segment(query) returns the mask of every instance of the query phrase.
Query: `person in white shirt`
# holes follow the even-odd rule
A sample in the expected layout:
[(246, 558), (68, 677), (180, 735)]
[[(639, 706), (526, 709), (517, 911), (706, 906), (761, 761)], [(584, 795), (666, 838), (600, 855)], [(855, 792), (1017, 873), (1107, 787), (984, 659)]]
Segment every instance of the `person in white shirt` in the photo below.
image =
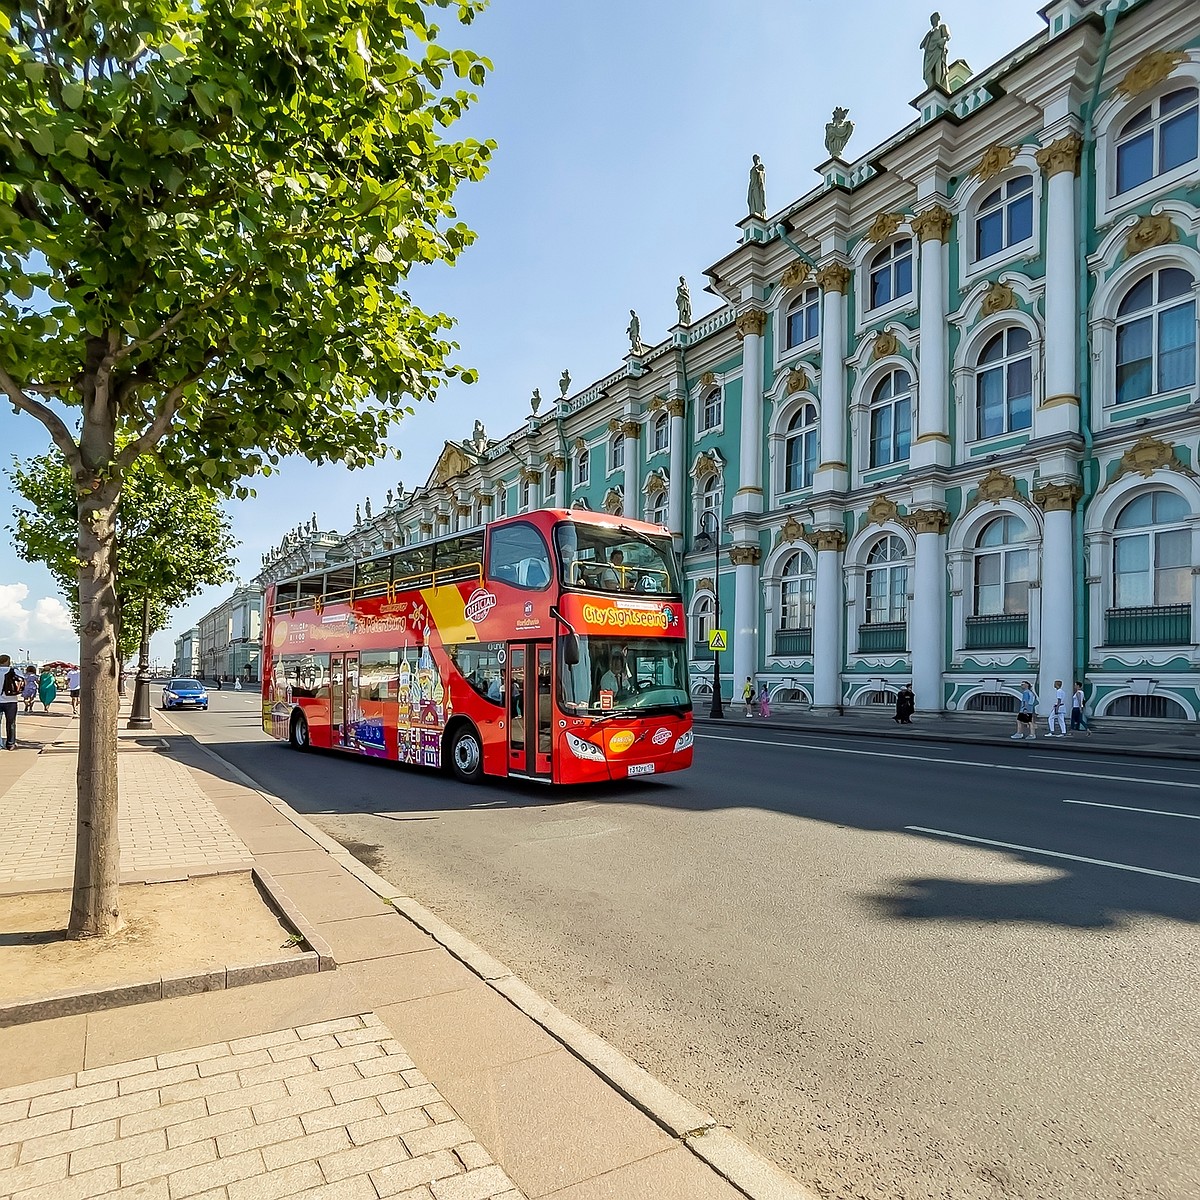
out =
[[(1062, 680), (1054, 680), (1054, 688), (1053, 705), (1048, 719), (1049, 723), (1048, 735), (1052, 737), (1059, 736), (1066, 736), (1066, 700)], [(1058, 732), (1054, 732), (1057, 724)]]
[(69, 670), (67, 676), (67, 685), (70, 695), (72, 717), (78, 716), (81, 681), (81, 673), (77, 667)]

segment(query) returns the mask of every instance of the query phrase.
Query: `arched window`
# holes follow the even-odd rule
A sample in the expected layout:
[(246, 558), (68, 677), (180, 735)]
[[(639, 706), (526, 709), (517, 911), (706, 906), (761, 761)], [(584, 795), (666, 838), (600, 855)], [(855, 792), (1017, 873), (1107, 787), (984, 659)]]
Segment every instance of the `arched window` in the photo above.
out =
[(894, 242), (874, 255), (870, 262), (868, 309), (878, 308), (911, 293), (913, 288), (912, 259), (912, 238), (904, 238)]
[(1196, 378), (1196, 306), (1192, 291), (1194, 282), (1188, 271), (1178, 268), (1163, 268), (1144, 278), (1129, 289), (1118, 307), (1116, 333), (1116, 400), (1118, 404), (1194, 385)]
[(1105, 710), (1105, 716), (1135, 718), (1184, 720), (1188, 718), (1187, 712), (1178, 701), (1168, 696), (1150, 695), (1145, 696), (1127, 695), (1115, 698)]
[(815, 339), (819, 335), (820, 323), (820, 289), (812, 286), (799, 294), (789, 303), (786, 314), (785, 348), (790, 349)]
[(557, 485), (557, 468), (551, 464), (547, 469), (545, 477), (546, 483), (546, 503), (551, 504), (556, 503)]
[(668, 518), (669, 498), (667, 490), (664, 488), (649, 494), (646, 507), (646, 520), (651, 523), (666, 526)]
[(590, 460), (587, 448), (579, 451), (574, 460), (575, 468), (575, 486), (586, 487), (590, 481)]
[(874, 389), (870, 409), (870, 467), (877, 467), (908, 459), (911, 436), (911, 377), (905, 369), (898, 369), (889, 373)]
[(1116, 609), (1190, 604), (1191, 582), (1191, 532), (1188, 526), (1190, 514), (1187, 502), (1175, 492), (1159, 489), (1140, 495), (1125, 506), (1116, 518), (1113, 548), (1113, 601)]
[(697, 526), (698, 532), (712, 531), (714, 527), (713, 520), (707, 517), (707, 513), (712, 512), (717, 520), (716, 528), (720, 529), (720, 522), (723, 504), (723, 486), (719, 475), (710, 475), (701, 486), (699, 497), (700, 502), (697, 511)]
[(904, 542), (897, 535), (887, 535), (876, 542), (868, 554), (866, 564), (866, 600), (865, 623), (869, 625), (904, 622), (906, 618), (907, 600), (907, 556)]
[(701, 409), (701, 431), (707, 431), (721, 426), (723, 412), (722, 395), (719, 388), (713, 388), (704, 397)]
[(692, 611), (692, 633), (694, 642), (699, 646), (707, 646), (710, 631), (714, 628), (715, 603), (712, 595), (704, 594), (695, 601)]
[(1033, 233), (1033, 175), (1023, 174), (1009, 180), (989, 193), (979, 205), (975, 220), (975, 237), (974, 260), (983, 260), (1030, 239)]
[(818, 439), (817, 412), (815, 405), (805, 404), (796, 412), (789, 423), (784, 442), (784, 491), (791, 491), (811, 487), (817, 464)]
[(652, 428), (652, 452), (666, 451), (669, 447), (669, 419), (667, 413), (661, 413), (655, 418)]
[(519, 494), (520, 512), (528, 512), (531, 506), (532, 490), (531, 484), (529, 480), (522, 478), (519, 487)]
[(610, 470), (615, 471), (623, 468), (625, 460), (625, 436), (619, 432), (613, 439), (610, 446)]
[(977, 537), (974, 561), (973, 615), (978, 616), (1027, 615), (1029, 611), (1030, 552), (1027, 547), (1014, 545), (1026, 532), (1024, 523), (1015, 516), (1004, 515), (991, 520)]
[(1200, 152), (1198, 117), (1200, 93), (1196, 87), (1185, 87), (1158, 97), (1124, 124), (1116, 137), (1116, 195), (1121, 194), (1195, 160)]
[(984, 438), (1030, 428), (1032, 421), (1032, 357), (1029, 332), (1019, 327), (1012, 327), (998, 333), (987, 342), (979, 356), (976, 375), (977, 437)]
[(508, 490), (505, 485), (501, 485), (498, 489), (496, 495), (496, 511), (498, 517), (503, 517), (508, 515)]
[(798, 552), (791, 555), (784, 564), (781, 573), (780, 614), (780, 630), (799, 630), (812, 629), (815, 593), (815, 577), (810, 558)]

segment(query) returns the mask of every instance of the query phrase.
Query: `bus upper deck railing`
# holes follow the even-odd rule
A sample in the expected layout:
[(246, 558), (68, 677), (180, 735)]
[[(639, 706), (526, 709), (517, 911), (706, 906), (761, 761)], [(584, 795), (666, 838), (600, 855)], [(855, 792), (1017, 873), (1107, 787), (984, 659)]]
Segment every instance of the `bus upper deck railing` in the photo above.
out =
[(352, 603), (357, 600), (381, 597), (392, 599), (401, 592), (423, 587), (437, 588), (474, 579), (479, 587), (483, 581), (482, 562), (473, 562), (423, 572), (392, 581), (374, 581), (349, 588), (314, 595), (282, 597), (277, 590), (274, 608), (275, 612), (287, 613), (310, 607), (318, 611), (333, 604)]

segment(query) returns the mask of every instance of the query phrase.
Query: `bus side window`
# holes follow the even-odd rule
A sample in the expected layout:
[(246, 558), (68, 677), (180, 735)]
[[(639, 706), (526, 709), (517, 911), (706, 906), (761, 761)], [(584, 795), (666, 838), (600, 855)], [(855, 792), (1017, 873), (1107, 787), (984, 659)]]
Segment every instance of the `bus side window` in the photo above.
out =
[(528, 590), (542, 590), (548, 586), (552, 575), (549, 548), (541, 534), (533, 525), (522, 522), (492, 528), (490, 532), (488, 563), (488, 575), (490, 579)]

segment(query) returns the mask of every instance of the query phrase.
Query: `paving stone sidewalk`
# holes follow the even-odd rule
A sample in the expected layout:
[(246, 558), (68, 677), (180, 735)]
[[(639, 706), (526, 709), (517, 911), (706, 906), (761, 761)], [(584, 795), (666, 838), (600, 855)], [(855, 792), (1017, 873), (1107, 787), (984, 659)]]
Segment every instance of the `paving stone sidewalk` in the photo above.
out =
[(367, 1013), (144, 1058), (0, 1090), (0, 1194), (19, 1200), (64, 1200), (96, 1196), (137, 1197), (141, 1200), (258, 1200), (284, 1196), (349, 1200), (525, 1200), (373, 1013)]

